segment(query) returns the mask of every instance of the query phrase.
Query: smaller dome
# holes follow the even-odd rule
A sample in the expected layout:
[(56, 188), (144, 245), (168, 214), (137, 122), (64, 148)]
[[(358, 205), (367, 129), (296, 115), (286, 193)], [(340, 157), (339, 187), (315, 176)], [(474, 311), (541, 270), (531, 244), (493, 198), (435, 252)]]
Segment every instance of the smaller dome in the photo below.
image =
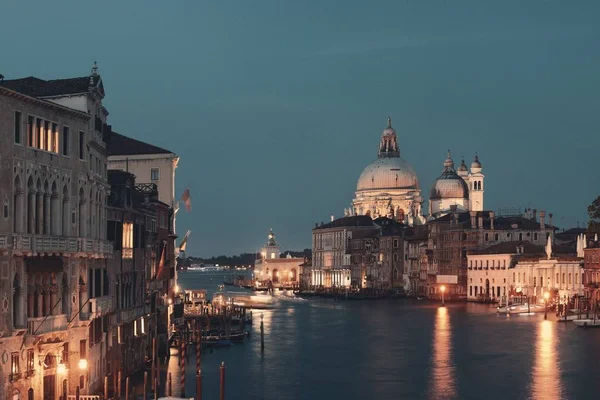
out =
[(460, 166), (459, 166), (457, 171), (462, 172), (468, 172), (468, 169), (465, 163), (464, 159), (462, 159), (461, 162)]
[(471, 164), (471, 168), (482, 168), (482, 167), (477, 155), (476, 154), (473, 163)]
[(448, 198), (457, 199), (457, 198), (464, 199), (469, 199), (469, 192), (468, 187), (464, 180), (458, 176), (455, 172), (444, 172), (435, 182), (430, 191), (430, 200), (443, 199), (450, 199)]

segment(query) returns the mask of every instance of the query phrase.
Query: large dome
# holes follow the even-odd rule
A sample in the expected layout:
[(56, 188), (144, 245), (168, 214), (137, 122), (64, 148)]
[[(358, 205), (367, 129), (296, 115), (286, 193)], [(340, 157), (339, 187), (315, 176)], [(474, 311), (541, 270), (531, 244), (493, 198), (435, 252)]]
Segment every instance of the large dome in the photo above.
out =
[(463, 199), (469, 199), (469, 191), (466, 182), (452, 169), (448, 169), (442, 173), (442, 174), (434, 183), (430, 192), (430, 199), (434, 200), (437, 199), (447, 199), (451, 198), (456, 199), (458, 198)]
[(386, 157), (379, 158), (365, 168), (358, 179), (357, 187), (357, 191), (387, 189), (418, 189), (418, 181), (416, 173), (410, 165), (403, 159), (399, 157)]

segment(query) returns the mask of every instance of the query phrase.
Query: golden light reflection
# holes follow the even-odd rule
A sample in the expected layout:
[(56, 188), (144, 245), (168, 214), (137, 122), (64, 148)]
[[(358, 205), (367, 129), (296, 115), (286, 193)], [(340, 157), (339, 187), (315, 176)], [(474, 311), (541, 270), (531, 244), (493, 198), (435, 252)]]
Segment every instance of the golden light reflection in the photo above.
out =
[(456, 394), (454, 365), (452, 359), (451, 328), (448, 310), (446, 307), (438, 307), (436, 316), (433, 341), (433, 356), (432, 375), (431, 379), (432, 383), (432, 390), (430, 394), (430, 398), (435, 399), (446, 399), (455, 398)]
[(560, 377), (560, 367), (558, 361), (555, 339), (555, 333), (556, 323), (547, 320), (541, 322), (538, 328), (536, 340), (535, 353), (535, 363), (532, 376), (531, 391), (531, 399), (557, 399), (562, 398), (561, 394)]

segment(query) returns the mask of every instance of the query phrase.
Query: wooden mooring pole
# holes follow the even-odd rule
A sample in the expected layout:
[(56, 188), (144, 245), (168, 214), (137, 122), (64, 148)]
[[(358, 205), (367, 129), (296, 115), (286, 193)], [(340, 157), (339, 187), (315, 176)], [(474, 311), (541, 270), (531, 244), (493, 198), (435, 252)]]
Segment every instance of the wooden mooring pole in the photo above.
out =
[[(180, 359), (181, 373), (180, 379), (181, 383), (181, 397), (186, 397), (185, 394), (185, 374), (186, 358), (185, 354), (186, 344), (185, 340), (182, 340), (181, 341)], [(183, 331), (181, 337), (183, 339)]]
[(146, 400), (147, 398), (148, 377), (148, 373), (146, 370), (144, 373), (144, 380), (143, 395), (143, 399)]
[(198, 370), (196, 378), (196, 400), (202, 400), (202, 371), (200, 370)]
[(261, 334), (261, 351), (264, 351), (264, 328), (263, 319), (263, 315), (261, 314), (260, 332)]
[[(104, 398), (108, 400), (108, 376), (105, 376), (104, 379)], [(65, 400), (66, 400), (66, 394), (64, 394), (65, 398)]]
[(224, 400), (225, 398), (225, 364), (226, 363), (222, 362), (220, 368), (220, 400)]
[(130, 400), (129, 393), (129, 377), (126, 377), (126, 383), (125, 394), (125, 398), (126, 400)]
[(168, 373), (167, 390), (167, 394), (168, 396), (172, 396), (172, 377), (171, 372)]

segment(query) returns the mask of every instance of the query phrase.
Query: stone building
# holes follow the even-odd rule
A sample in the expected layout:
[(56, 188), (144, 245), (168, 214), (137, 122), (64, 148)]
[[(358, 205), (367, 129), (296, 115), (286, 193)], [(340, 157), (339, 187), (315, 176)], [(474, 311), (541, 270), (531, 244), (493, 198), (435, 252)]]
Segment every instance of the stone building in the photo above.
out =
[[(169, 206), (169, 214), (159, 221), (158, 231), (162, 234), (160, 241), (166, 250), (165, 257), (166, 265), (159, 279), (151, 281), (149, 289), (153, 294), (154, 304), (158, 309), (159, 326), (170, 327), (174, 306), (167, 302), (168, 298), (173, 299), (178, 289), (177, 282), (177, 271), (170, 268), (175, 267), (179, 249), (175, 246), (176, 234), (176, 218), (179, 207), (179, 202), (175, 196), (175, 172), (180, 158), (171, 151), (112, 131), (108, 143), (108, 164), (110, 169), (126, 171), (135, 175), (136, 182), (156, 185), (158, 192), (158, 201)], [(161, 343), (165, 344), (166, 332), (161, 334)]]
[(405, 225), (388, 218), (379, 218), (373, 221), (373, 225), (370, 229), (366, 229), (355, 232), (350, 240), (350, 246), (352, 276), (351, 285), (358, 288), (390, 289), (404, 287), (402, 275), (405, 263), (405, 245), (404, 241)]
[(507, 297), (527, 296), (535, 299), (542, 299), (545, 292), (549, 292), (553, 298), (557, 296), (563, 300), (577, 294), (583, 294), (583, 271), (581, 260), (570, 246), (551, 246), (552, 250), (543, 246), (521, 241), (513, 241), (501, 243), (468, 255), (468, 300), (479, 301), (505, 301)]
[(351, 263), (350, 241), (356, 233), (373, 229), (374, 225), (371, 217), (367, 215), (360, 216), (349, 216), (332, 221), (326, 224), (316, 225), (312, 232), (312, 252), (311, 285), (325, 287), (348, 287), (352, 285), (362, 286), (363, 277), (356, 273), (352, 274)]
[(539, 222), (533, 214), (519, 215), (505, 215), (497, 216), (491, 211), (480, 211), (460, 212), (453, 206), (450, 213), (428, 222), (428, 248), (432, 256), (427, 258), (427, 296), (436, 298), (440, 296), (438, 289), (442, 284), (446, 286), (448, 298), (457, 299), (467, 299), (467, 254), (477, 250), (481, 250), (499, 243), (513, 241), (525, 241), (539, 245), (544, 245), (548, 236), (553, 236), (554, 228), (551, 224), (552, 213), (548, 225), (545, 220), (545, 212), (541, 210)]
[[(0, 344), (0, 398), (34, 398), (55, 399), (64, 394), (73, 394), (78, 385), (84, 394), (94, 389), (94, 377), (105, 375), (104, 341), (94, 342), (88, 340), (90, 324), (96, 317), (100, 318), (90, 297), (104, 297), (104, 286), (98, 292), (90, 283), (90, 276), (106, 276), (107, 258), (112, 256), (112, 246), (105, 239), (106, 215), (104, 206), (108, 192), (106, 177), (106, 147), (104, 138), (110, 128), (106, 123), (107, 111), (103, 106), (104, 86), (95, 66), (89, 76), (68, 79), (46, 80), (33, 77), (0, 81), (0, 179), (2, 210), (0, 221), (0, 285), (1, 307), (0, 330), (2, 337)], [(106, 332), (106, 325), (102, 324), (100, 330)]]
[(261, 258), (255, 262), (254, 273), (255, 281), (257, 287), (266, 287), (271, 284), (274, 287), (295, 288), (300, 285), (304, 266), (306, 260), (303, 258), (295, 258), (288, 255), (282, 259), (280, 247), (276, 242), (274, 233), (270, 229), (267, 242), (260, 252)]
[(600, 287), (600, 244), (596, 236), (595, 240), (589, 240), (585, 239), (587, 247), (582, 248), (584, 255), (584, 284), (589, 287)]

